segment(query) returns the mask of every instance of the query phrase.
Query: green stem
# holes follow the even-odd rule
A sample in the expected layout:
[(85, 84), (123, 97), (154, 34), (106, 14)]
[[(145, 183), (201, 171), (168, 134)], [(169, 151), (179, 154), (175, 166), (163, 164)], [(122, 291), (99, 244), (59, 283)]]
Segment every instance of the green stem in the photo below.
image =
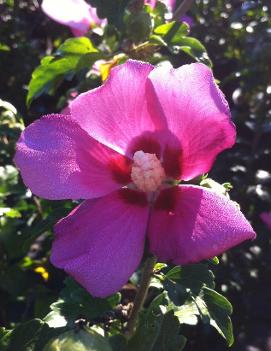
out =
[(164, 39), (166, 42), (170, 42), (179, 29), (181, 25), (180, 18), (189, 10), (192, 5), (193, 0), (184, 0), (179, 6), (176, 10), (173, 16), (172, 20), (175, 21), (175, 22), (168, 32), (165, 36)]
[(174, 13), (172, 20), (179, 21), (182, 16), (185, 15), (185, 14), (190, 8), (192, 6), (193, 0), (183, 0), (183, 1), (178, 7)]
[(165, 36), (164, 35), (164, 40), (168, 43), (170, 43), (171, 39), (172, 39), (179, 29), (181, 25), (181, 23), (177, 21), (176, 21)]
[(129, 320), (127, 324), (126, 335), (129, 337), (131, 337), (135, 331), (138, 318), (138, 315), (144, 304), (147, 294), (150, 282), (153, 274), (153, 270), (155, 265), (157, 261), (156, 257), (152, 256), (151, 256), (146, 259), (146, 260), (144, 264), (141, 281), (135, 299), (132, 311)]

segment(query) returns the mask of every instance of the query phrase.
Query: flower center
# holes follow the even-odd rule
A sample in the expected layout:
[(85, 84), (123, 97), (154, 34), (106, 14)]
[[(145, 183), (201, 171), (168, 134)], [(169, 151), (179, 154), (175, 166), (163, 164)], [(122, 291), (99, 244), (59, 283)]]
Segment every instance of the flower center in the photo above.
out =
[(133, 182), (139, 190), (146, 192), (155, 192), (161, 185), (163, 181), (166, 177), (164, 169), (161, 164), (161, 163), (155, 154), (146, 153), (140, 150), (135, 152), (133, 158), (133, 162), (131, 174), (131, 178)]

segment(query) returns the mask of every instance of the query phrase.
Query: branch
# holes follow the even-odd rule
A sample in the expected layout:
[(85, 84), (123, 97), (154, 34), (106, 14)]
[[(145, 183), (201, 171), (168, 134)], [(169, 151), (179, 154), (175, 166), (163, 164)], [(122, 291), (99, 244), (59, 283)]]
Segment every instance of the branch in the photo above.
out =
[(148, 258), (147, 258), (144, 265), (141, 281), (135, 299), (133, 308), (129, 319), (127, 325), (126, 335), (130, 337), (132, 336), (135, 330), (138, 318), (138, 315), (143, 306), (148, 290), (151, 279), (153, 274), (153, 270), (156, 263), (156, 257), (152, 256)]
[(193, 0), (183, 0), (183, 1), (179, 6), (174, 13), (172, 20), (179, 21), (181, 17), (185, 15), (186, 13), (190, 8), (192, 6)]

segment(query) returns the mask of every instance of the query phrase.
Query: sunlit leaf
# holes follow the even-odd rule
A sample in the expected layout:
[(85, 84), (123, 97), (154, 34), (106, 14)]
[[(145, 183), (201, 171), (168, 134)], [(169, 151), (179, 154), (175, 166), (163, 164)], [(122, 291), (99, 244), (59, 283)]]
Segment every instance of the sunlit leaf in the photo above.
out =
[(223, 296), (217, 292), (204, 286), (203, 291), (203, 299), (206, 304), (210, 318), (211, 319), (210, 324), (226, 339), (229, 346), (233, 345), (234, 339), (230, 316), (232, 313), (232, 307), (229, 301)]
[(34, 71), (28, 88), (27, 105), (29, 106), (34, 99), (45, 93), (53, 93), (59, 85), (65, 79), (72, 79), (75, 73), (86, 67), (90, 69), (92, 63), (100, 57), (100, 54), (89, 39), (84, 37), (72, 38), (65, 41), (58, 49), (54, 56), (48, 56), (42, 59), (41, 64)]
[(65, 332), (50, 340), (46, 345), (42, 351), (53, 351), (57, 350), (62, 351), (113, 351), (107, 339), (96, 332), (88, 328), (84, 327), (84, 328), (77, 330), (70, 330)]

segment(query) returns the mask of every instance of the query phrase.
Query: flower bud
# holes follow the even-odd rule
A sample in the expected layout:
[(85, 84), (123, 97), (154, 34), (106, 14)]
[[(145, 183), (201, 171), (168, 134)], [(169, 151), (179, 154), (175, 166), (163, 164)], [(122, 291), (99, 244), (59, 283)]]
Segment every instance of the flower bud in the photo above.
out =
[(149, 38), (152, 28), (152, 22), (151, 18), (149, 14), (143, 11), (141, 11), (134, 13), (130, 14), (127, 20), (126, 27), (127, 25), (127, 35), (129, 39), (136, 43), (142, 42)]

